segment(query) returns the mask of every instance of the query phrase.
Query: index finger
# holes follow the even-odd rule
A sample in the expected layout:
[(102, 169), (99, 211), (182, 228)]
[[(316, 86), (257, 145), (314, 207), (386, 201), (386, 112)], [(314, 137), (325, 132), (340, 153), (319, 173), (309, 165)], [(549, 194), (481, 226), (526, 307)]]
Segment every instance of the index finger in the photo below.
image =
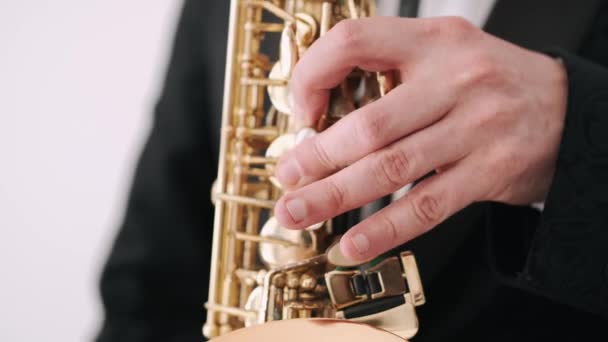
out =
[(398, 69), (408, 49), (402, 43), (409, 40), (404, 35), (403, 23), (414, 19), (387, 17), (374, 17), (354, 20), (344, 20), (339, 23), (324, 36), (315, 42), (305, 54), (295, 67), (290, 84), (293, 93), (294, 111), (299, 120), (308, 125), (313, 125), (323, 113), (327, 106), (329, 95), (329, 90), (340, 84), (355, 67), (370, 71), (384, 71)]

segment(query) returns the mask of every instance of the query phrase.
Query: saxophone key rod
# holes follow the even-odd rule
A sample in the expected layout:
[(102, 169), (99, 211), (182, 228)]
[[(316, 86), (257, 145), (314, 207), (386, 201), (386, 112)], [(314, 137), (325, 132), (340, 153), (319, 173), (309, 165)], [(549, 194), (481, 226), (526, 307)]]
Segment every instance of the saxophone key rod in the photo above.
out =
[(276, 201), (258, 199), (244, 196), (232, 195), (224, 193), (220, 193), (216, 195), (218, 201), (226, 202), (230, 202), (240, 204), (253, 206), (270, 209), (274, 209)]
[(273, 172), (271, 170), (255, 168), (249, 168), (247, 169), (243, 169), (243, 170), (239, 172), (244, 175), (262, 177), (268, 178), (273, 176)]
[(290, 241), (277, 238), (262, 236), (254, 234), (250, 234), (239, 232), (234, 232), (235, 236), (237, 240), (254, 242), (261, 243), (272, 243), (270, 244), (280, 245), (284, 247), (296, 247), (300, 246), (300, 244)]
[(247, 23), (249, 24), (245, 25), (245, 30), (268, 33), (274, 33), (281, 32), (284, 28), (284, 24), (272, 23)]
[(238, 127), (236, 130), (236, 137), (240, 139), (249, 138), (262, 138), (271, 141), (277, 138), (280, 134), (277, 128), (273, 127), (251, 128), (242, 127)]
[(296, 22), (296, 17), (277, 5), (266, 0), (245, 0), (243, 5), (258, 7), (265, 9), (279, 18), (287, 22)]
[(245, 318), (250, 319), (256, 319), (258, 315), (256, 311), (251, 311), (234, 307), (211, 303), (207, 302), (204, 307), (208, 310), (212, 310), (216, 312), (227, 314), (233, 316)]
[(231, 157), (232, 161), (236, 163), (237, 161), (242, 165), (259, 165), (276, 164), (277, 160), (276, 158), (269, 157), (251, 156), (247, 155), (243, 156), (239, 156), (233, 155)]
[(287, 80), (283, 79), (277, 79), (261, 78), (247, 77), (243, 77), (241, 80), (241, 85), (254, 86), (280, 86), (284, 87), (287, 86)]

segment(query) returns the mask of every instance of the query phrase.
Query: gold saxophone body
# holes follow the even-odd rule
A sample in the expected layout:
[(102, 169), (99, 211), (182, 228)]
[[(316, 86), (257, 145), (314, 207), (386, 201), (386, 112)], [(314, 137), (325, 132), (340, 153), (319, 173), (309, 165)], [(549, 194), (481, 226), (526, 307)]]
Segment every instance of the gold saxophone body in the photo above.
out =
[[(371, 0), (231, 0), (230, 23), (221, 132), (221, 145), (217, 179), (212, 195), (215, 206), (215, 216), (207, 315), (203, 333), (207, 338), (213, 338), (241, 328), (289, 319), (334, 319), (362, 323), (391, 332), (403, 338), (410, 338), (419, 330), (415, 307), (424, 303), (425, 299), (414, 256), (408, 252), (387, 254), (361, 265), (352, 265), (340, 258), (339, 248), (334, 248), (340, 229), (335, 221), (323, 222), (301, 231), (288, 230), (280, 226), (273, 216), (273, 206), (282, 193), (281, 186), (273, 179), (273, 169), (279, 157), (301, 140), (326, 128), (341, 117), (390, 91), (391, 79), (388, 74), (356, 70), (332, 92), (328, 113), (321, 118), (315, 128), (296, 129), (291, 109), (288, 83), (295, 64), (313, 42), (341, 20), (373, 15), (376, 3)], [(265, 52), (274, 43), (274, 51)]]

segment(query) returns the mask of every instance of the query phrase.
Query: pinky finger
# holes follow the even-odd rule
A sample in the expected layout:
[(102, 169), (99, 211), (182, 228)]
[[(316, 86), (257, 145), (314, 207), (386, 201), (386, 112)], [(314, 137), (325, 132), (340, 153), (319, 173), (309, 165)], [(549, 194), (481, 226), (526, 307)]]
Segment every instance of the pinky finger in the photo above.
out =
[(470, 165), (466, 158), (443, 172), (423, 181), (404, 197), (393, 203), (352, 228), (342, 237), (340, 247), (344, 255), (356, 261), (368, 260), (417, 237), (430, 230), (453, 214), (482, 197), (487, 187), (480, 180), (485, 177), (476, 177)]

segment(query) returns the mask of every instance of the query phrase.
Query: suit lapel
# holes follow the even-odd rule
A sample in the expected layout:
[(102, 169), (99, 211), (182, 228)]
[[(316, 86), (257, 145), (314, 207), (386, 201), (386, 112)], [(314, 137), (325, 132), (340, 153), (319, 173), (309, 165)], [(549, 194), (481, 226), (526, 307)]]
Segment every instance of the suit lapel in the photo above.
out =
[(532, 49), (540, 49), (550, 47), (559, 47), (574, 51), (578, 49), (595, 15), (601, 0), (580, 0), (576, 1), (568, 0), (499, 0), (491, 14), (484, 28), (487, 32), (524, 47)]

